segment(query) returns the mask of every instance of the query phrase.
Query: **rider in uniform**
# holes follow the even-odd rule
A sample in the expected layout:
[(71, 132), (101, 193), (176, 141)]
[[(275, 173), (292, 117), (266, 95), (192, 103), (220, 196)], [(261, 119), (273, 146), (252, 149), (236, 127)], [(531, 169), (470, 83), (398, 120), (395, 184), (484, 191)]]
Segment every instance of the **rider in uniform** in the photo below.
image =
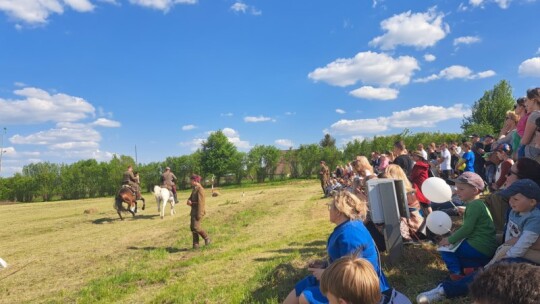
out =
[(140, 188), (138, 181), (138, 178), (134, 175), (132, 166), (130, 165), (129, 165), (126, 172), (124, 172), (123, 176), (122, 185), (129, 185), (135, 194), (136, 198), (136, 200), (143, 200), (144, 203), (144, 199), (141, 195)]

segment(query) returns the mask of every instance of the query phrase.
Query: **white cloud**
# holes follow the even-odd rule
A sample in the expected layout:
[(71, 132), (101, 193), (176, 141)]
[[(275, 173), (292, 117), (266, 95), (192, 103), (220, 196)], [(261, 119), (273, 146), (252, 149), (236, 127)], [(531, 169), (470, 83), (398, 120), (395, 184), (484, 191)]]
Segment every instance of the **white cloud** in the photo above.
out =
[[(491, 0), (491, 2), (492, 2), (496, 3), (499, 7), (503, 9), (507, 9), (512, 1), (513, 0)], [(481, 0), (469, 0), (469, 3), (474, 7), (484, 7), (484, 4), (489, 1)], [(532, 2), (536, 1), (534, 0), (528, 0), (526, 1)]]
[(232, 10), (236, 12), (246, 13), (248, 9), (248, 6), (245, 4), (241, 2), (236, 2), (229, 8)]
[(257, 9), (253, 6), (250, 6), (242, 2), (238, 1), (239, 2), (235, 2), (230, 8), (230, 10), (234, 11), (236, 13), (241, 13), (245, 14), (248, 13), (257, 16), (262, 14), (262, 11)]
[[(21, 21), (27, 24), (34, 25), (46, 24), (49, 17), (53, 14), (63, 14), (66, 9), (71, 9), (81, 13), (92, 12), (95, 8), (94, 4), (89, 0), (0, 0), (0, 10), (6, 13), (9, 17), (15, 21)], [(128, 0), (132, 4), (154, 9), (166, 11), (170, 10), (174, 5), (181, 4), (196, 4), (199, 0)], [(115, 0), (97, 0), (97, 1), (116, 5), (120, 5), (120, 2)], [(14, 26), (18, 29), (22, 29), (21, 23)], [(252, 9), (254, 15), (258, 10), (253, 9)]]
[(435, 56), (432, 54), (428, 54), (430, 53), (424, 55), (424, 60), (427, 62), (432, 62), (436, 60), (436, 56)]
[(347, 112), (343, 110), (338, 108), (338, 109), (335, 110), (336, 113), (340, 114), (344, 114)]
[(73, 9), (79, 12), (88, 12), (93, 11), (94, 7), (94, 6), (90, 1), (86, 0), (63, 0), (64, 3)]
[(182, 129), (184, 131), (192, 130), (196, 128), (196, 126), (191, 124), (190, 125), (186, 125), (182, 126), (181, 130)]
[(96, 142), (89, 141), (89, 142), (80, 141), (78, 142), (66, 142), (62, 143), (54, 144), (49, 147), (52, 150), (78, 150), (95, 149), (99, 148), (99, 144)]
[(435, 127), (437, 123), (445, 120), (461, 118), (470, 114), (470, 109), (466, 108), (463, 104), (456, 104), (447, 108), (440, 106), (424, 106), (412, 108), (404, 111), (393, 112), (391, 116), (385, 117), (371, 118), (352, 120), (341, 120), (331, 125), (330, 129), (326, 131), (336, 135), (351, 135), (372, 134), (386, 131), (391, 128), (431, 127)]
[(105, 118), (99, 118), (90, 125), (96, 126), (107, 127), (120, 127), (121, 125), (121, 123), (117, 121), (110, 120)]
[(19, 135), (18, 134), (13, 136), (9, 139), (11, 143), (16, 144), (46, 145), (57, 144), (72, 142), (99, 142), (101, 139), (101, 135), (95, 130), (88, 127), (74, 125), (68, 126), (64, 125), (60, 125), (56, 128), (39, 132), (25, 136)]
[(232, 117), (233, 115), (233, 113), (229, 113), (231, 112), (227, 113), (221, 113), (220, 116), (223, 117)]
[(464, 36), (462, 37), (454, 38), (453, 45), (456, 46), (460, 44), (468, 44), (477, 43), (481, 41), (482, 40), (478, 37), (474, 36)]
[(472, 6), (477, 7), (482, 5), (484, 1), (485, 0), (470, 0), (469, 2)]
[(509, 7), (511, 0), (494, 0), (499, 6), (500, 8), (505, 9)]
[(275, 139), (275, 144), (279, 146), (281, 146), (287, 148), (293, 147), (294, 145), (292, 141), (288, 139), (277, 139), (276, 141)]
[(492, 70), (488, 70), (480, 72), (475, 74), (467, 67), (458, 65), (454, 65), (444, 69), (439, 72), (439, 74), (433, 74), (427, 77), (423, 78), (416, 79), (412, 82), (423, 83), (429, 82), (431, 81), (441, 79), (451, 80), (454, 79), (479, 79), (491, 77), (497, 74)]
[(396, 99), (400, 91), (390, 88), (375, 88), (371, 86), (364, 86), (360, 88), (352, 91), (349, 94), (355, 97), (360, 98), (368, 99), (385, 100), (389, 100)]
[(244, 141), (240, 139), (240, 137), (239, 133), (235, 130), (231, 128), (224, 128), (222, 131), (224, 135), (228, 138), (228, 140), (232, 143), (239, 149), (241, 149), (246, 150), (251, 148), (251, 146), (248, 141)]
[(332, 85), (339, 86), (346, 86), (353, 85), (359, 81), (365, 84), (372, 84), (384, 86), (388, 86), (393, 84), (400, 85), (408, 84), (414, 71), (419, 69), (419, 65), (415, 58), (408, 56), (402, 56), (395, 58), (383, 53), (369, 52), (359, 52), (354, 58), (338, 59), (328, 64), (324, 67), (315, 69), (314, 71), (308, 74), (309, 78), (315, 81), (323, 81)]
[(535, 54), (538, 55), (540, 54), (540, 47), (539, 47)]
[(357, 133), (374, 133), (384, 131), (388, 129), (388, 125), (387, 118), (381, 117), (382, 118), (371, 119), (367, 119), (347, 120), (343, 119), (331, 125), (329, 132), (337, 135)]
[(83, 119), (89, 116), (95, 116), (95, 108), (89, 103), (82, 98), (61, 93), (52, 95), (45, 91), (37, 88), (27, 87), (13, 92), (17, 95), (23, 97), (23, 99), (12, 100), (0, 98), (0, 121), (5, 124), (34, 124), (52, 121), (52, 122), (75, 121)]
[(129, 0), (130, 3), (137, 5), (154, 9), (161, 10), (166, 12), (170, 10), (174, 5), (179, 4), (195, 4), (199, 1), (197, 0)]
[(195, 151), (200, 148), (201, 148), (202, 144), (206, 139), (202, 138), (195, 138), (190, 141), (184, 142), (180, 142), (181, 147), (182, 146), (189, 147), (189, 148), (191, 151)]
[(519, 65), (518, 72), (520, 76), (529, 77), (540, 77), (540, 57), (533, 57), (535, 58), (531, 58), (524, 61)]
[(94, 6), (89, 0), (7, 0), (0, 0), (0, 11), (4, 11), (9, 17), (15, 20), (19, 20), (31, 24), (43, 24), (47, 22), (48, 17), (52, 14), (63, 14), (65, 6), (79, 12), (90, 12), (94, 10)]
[(269, 121), (274, 121), (273, 119), (269, 117), (265, 117), (261, 115), (262, 116), (256, 116), (258, 117), (252, 116), (248, 116), (244, 117), (244, 121), (250, 123), (264, 122)]
[(444, 14), (438, 13), (435, 7), (424, 13), (413, 13), (410, 11), (391, 17), (381, 22), (381, 28), (387, 32), (383, 35), (375, 38), (368, 43), (371, 46), (379, 47), (384, 50), (389, 50), (394, 49), (397, 45), (413, 46), (417, 48), (422, 49), (433, 46), (450, 32), (448, 24), (443, 22)]
[(429, 127), (435, 127), (436, 123), (446, 120), (453, 119), (461, 119), (465, 116), (470, 114), (470, 109), (466, 108), (463, 104), (457, 104), (448, 108), (440, 106), (424, 106), (412, 108), (408, 110), (396, 112), (393, 112), (391, 117), (388, 118), (389, 126), (393, 128)]
[(285, 112), (285, 115), (290, 116), (294, 115), (297, 113), (295, 112)]

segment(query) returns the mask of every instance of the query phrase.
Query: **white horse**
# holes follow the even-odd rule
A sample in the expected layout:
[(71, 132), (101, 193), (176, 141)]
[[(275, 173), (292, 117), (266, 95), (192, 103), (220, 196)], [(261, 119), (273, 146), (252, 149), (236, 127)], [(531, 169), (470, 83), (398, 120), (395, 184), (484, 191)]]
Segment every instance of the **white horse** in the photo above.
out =
[(168, 201), (171, 205), (171, 210), (170, 212), (172, 216), (176, 213), (174, 208), (175, 204), (174, 199), (172, 195), (168, 189), (160, 187), (161, 186), (156, 185), (154, 188), (154, 195), (156, 199), (159, 214), (162, 220), (164, 218), (165, 208)]

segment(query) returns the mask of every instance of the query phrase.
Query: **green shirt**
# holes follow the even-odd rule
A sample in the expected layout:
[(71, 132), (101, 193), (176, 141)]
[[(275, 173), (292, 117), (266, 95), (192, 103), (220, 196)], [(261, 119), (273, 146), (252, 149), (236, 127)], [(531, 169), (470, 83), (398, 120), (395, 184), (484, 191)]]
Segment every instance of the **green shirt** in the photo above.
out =
[(482, 200), (475, 200), (467, 203), (464, 215), (463, 225), (448, 238), (448, 241), (452, 244), (456, 243), (465, 238), (471, 246), (483, 254), (489, 257), (493, 256), (497, 247), (496, 233), (493, 221), (490, 213), (487, 207)]

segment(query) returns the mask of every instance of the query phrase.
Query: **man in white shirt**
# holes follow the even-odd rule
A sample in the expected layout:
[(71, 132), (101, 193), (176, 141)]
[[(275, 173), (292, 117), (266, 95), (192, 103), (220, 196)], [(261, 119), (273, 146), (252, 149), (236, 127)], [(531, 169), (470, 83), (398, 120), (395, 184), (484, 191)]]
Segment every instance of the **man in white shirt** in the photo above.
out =
[(421, 142), (419, 145), (418, 143), (417, 150), (420, 151), (421, 151), (422, 155), (425, 160), (428, 160), (428, 155), (426, 150), (425, 152), (424, 146)]
[(452, 171), (451, 162), (451, 156), (447, 143), (444, 143), (440, 145), (441, 156), (438, 160), (440, 167), (441, 172), (441, 176), (444, 180), (448, 180), (450, 177)]

